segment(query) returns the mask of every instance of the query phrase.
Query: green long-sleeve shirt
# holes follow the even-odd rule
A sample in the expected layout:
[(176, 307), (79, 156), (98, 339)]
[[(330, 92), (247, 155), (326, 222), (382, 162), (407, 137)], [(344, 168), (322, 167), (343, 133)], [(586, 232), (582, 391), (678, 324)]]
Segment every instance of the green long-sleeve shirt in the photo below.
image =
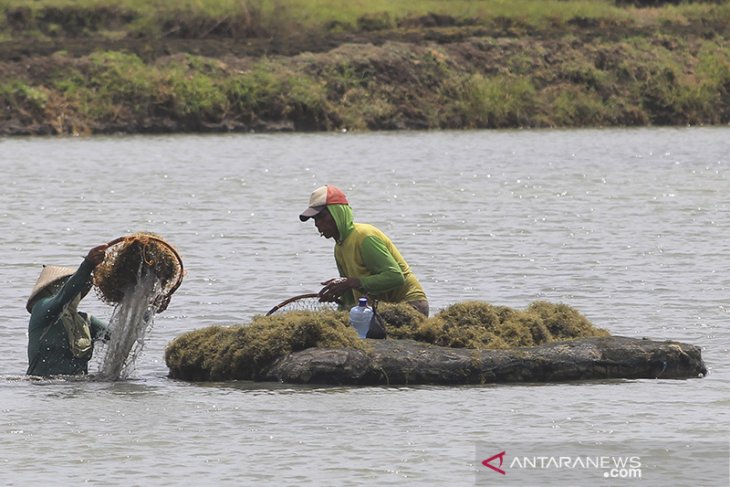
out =
[(344, 277), (355, 277), (360, 279), (361, 288), (347, 293), (343, 296), (343, 306), (348, 308), (356, 303), (359, 297), (365, 294), (373, 298), (388, 302), (403, 302), (423, 300), (427, 299), (423, 288), (394, 244), (385, 234), (373, 225), (354, 222), (352, 210), (349, 205), (329, 205), (328, 209), (336, 223), (340, 237), (335, 246), (334, 253), (339, 274)]
[[(60, 318), (65, 306), (73, 300), (86, 286), (94, 266), (89, 262), (84, 260), (75, 273), (68, 278), (60, 290), (55, 295), (38, 298), (32, 306), (28, 330), (28, 353), (29, 367), (26, 374), (40, 376), (65, 375), (76, 375), (88, 373), (88, 363), (92, 355), (81, 358), (73, 357), (64, 326)], [(83, 312), (79, 312), (80, 316), (88, 322), (90, 326), (92, 339), (103, 337), (107, 332), (107, 324)]]

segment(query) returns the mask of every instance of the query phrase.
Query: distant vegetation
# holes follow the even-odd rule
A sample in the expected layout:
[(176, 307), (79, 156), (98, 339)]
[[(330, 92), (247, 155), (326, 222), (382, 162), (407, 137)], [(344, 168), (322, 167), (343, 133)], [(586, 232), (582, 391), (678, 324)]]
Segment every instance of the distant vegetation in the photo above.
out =
[(329, 32), (355, 32), (454, 25), (491, 27), (512, 24), (526, 30), (550, 28), (582, 22), (597, 25), (630, 24), (637, 27), (654, 26), (667, 23), (682, 24), (695, 22), (701, 19), (721, 22), (730, 18), (727, 2), (721, 0), (686, 2), (675, 0), (487, 0), (376, 0), (344, 2), (337, 0), (139, 0), (0, 0), (0, 7), (6, 14), (1, 26), (4, 39), (9, 39), (21, 34), (35, 37), (80, 36), (97, 35), (112, 39), (126, 36), (155, 38), (164, 37), (197, 38), (212, 36), (241, 38), (283, 35), (305, 31), (313, 35)]
[(415, 129), (730, 124), (730, 1), (592, 0), (380, 0), (342, 2), (333, 0), (72, 0), (0, 0), (0, 134), (84, 134), (126, 132)]

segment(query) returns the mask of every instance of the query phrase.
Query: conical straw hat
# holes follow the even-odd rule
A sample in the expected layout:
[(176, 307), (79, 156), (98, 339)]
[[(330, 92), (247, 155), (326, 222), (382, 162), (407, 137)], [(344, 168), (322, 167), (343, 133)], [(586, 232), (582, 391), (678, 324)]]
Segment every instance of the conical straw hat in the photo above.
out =
[(31, 313), (33, 302), (36, 297), (45, 289), (49, 286), (75, 273), (76, 269), (68, 267), (44, 265), (42, 270), (31, 293), (26, 305), (26, 309)]

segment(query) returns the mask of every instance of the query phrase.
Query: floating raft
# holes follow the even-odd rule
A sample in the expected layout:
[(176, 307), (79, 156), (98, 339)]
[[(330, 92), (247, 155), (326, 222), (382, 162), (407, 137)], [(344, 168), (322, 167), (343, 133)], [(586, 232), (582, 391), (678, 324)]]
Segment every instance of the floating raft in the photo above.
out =
[[(703, 377), (707, 372), (699, 347), (673, 341), (658, 341), (615, 336), (586, 338), (552, 343), (544, 345), (504, 350), (482, 350), (442, 347), (408, 339), (367, 340), (369, 351), (350, 348), (311, 348), (292, 353), (275, 360), (256, 374), (255, 381), (272, 381), (297, 384), (362, 385), (457, 385), (470, 384), (548, 382), (617, 379), (683, 379)], [(190, 377), (190, 363), (184, 373), (171, 368), (169, 377), (178, 378)], [(250, 377), (231, 377), (231, 379), (250, 379)], [(199, 379), (207, 374), (192, 374)]]

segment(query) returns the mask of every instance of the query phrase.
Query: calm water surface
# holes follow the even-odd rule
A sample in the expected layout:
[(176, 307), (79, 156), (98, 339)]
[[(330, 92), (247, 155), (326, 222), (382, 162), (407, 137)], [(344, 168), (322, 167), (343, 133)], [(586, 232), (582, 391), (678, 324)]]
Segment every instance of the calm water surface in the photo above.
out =
[[(5, 184), (0, 200), (3, 228), (0, 241), (0, 485), (475, 485), (490, 481), (480, 460), (496, 452), (480, 446), (509, 443), (652, 442), (660, 446), (708, 441), (727, 446), (730, 427), (730, 375), (727, 370), (730, 342), (730, 128), (682, 129), (186, 136), (73, 139), (0, 139), (0, 162)], [(289, 295), (318, 290), (318, 283), (335, 275), (331, 243), (319, 237), (312, 224), (298, 222), (312, 189), (329, 182), (346, 190), (358, 221), (376, 224), (392, 237), (426, 288), (433, 311), (470, 298), (523, 309), (536, 299), (567, 303), (613, 334), (685, 341), (701, 346), (710, 373), (706, 378), (683, 381), (653, 380), (471, 387), (307, 387), (253, 383), (191, 384), (167, 379), (163, 353), (170, 340), (187, 331), (215, 324), (243, 323)], [(166, 312), (158, 316), (131, 380), (117, 383), (25, 380), (27, 314), (23, 306), (42, 264), (78, 265), (90, 247), (134, 231), (155, 231), (177, 247), (189, 272)], [(83, 301), (87, 310), (107, 319), (112, 311), (92, 296)], [(551, 474), (536, 472), (535, 485), (547, 485)], [(610, 485), (649, 485), (627, 482)]]

